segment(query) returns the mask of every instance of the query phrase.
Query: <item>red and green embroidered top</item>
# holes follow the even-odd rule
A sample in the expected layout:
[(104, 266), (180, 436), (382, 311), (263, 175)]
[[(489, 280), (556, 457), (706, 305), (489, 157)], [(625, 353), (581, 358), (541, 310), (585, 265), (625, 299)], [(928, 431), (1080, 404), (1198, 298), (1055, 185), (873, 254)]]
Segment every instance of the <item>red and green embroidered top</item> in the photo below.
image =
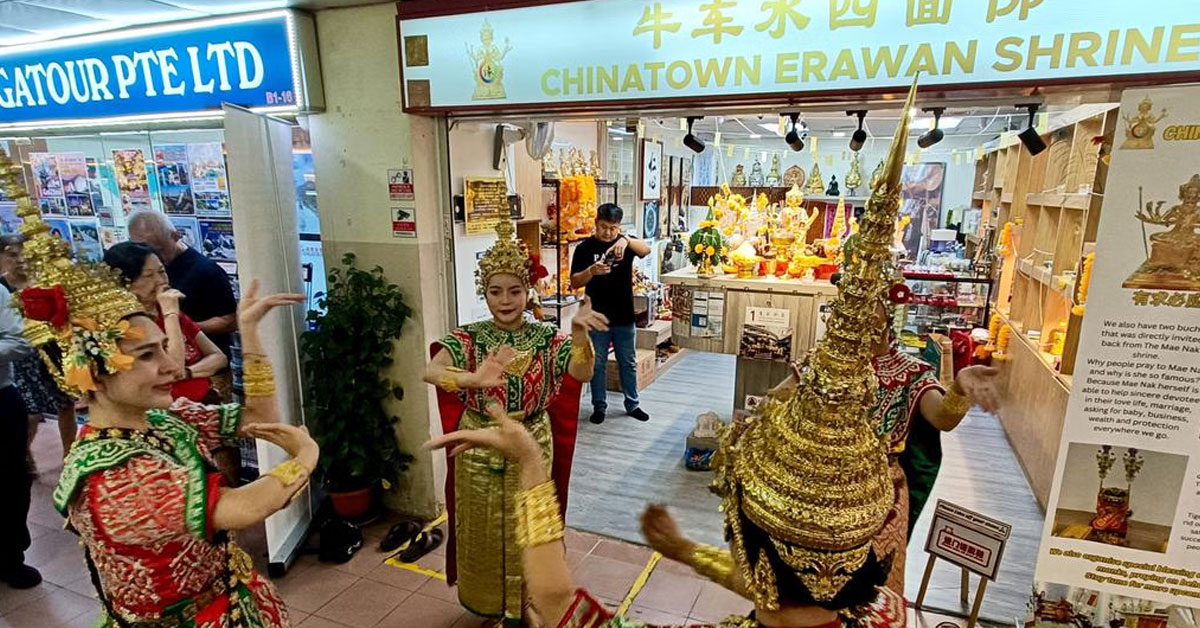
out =
[[(147, 412), (148, 430), (100, 429), (85, 425), (64, 463), (64, 469), (53, 495), (54, 505), (80, 535), (97, 572), (109, 605), (129, 623), (147, 622), (183, 628), (286, 628), (289, 624), (284, 604), (268, 581), (252, 571), (248, 557), (212, 529), (212, 516), (223, 480), (211, 461), (210, 448), (235, 443), (242, 410), (240, 405), (207, 406), (181, 398), (170, 409)], [(116, 625), (109, 617), (103, 625)]]

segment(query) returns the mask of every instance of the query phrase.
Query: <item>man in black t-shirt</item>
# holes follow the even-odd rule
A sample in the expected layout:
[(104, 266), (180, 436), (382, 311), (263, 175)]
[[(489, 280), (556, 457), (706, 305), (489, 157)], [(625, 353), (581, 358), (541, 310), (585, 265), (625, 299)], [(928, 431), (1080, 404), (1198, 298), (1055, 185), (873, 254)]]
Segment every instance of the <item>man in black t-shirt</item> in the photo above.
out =
[(606, 370), (610, 343), (615, 352), (626, 411), (632, 417), (641, 421), (649, 420), (648, 414), (638, 406), (633, 297), (633, 259), (644, 257), (650, 253), (650, 244), (622, 234), (619, 230), (624, 211), (615, 204), (607, 203), (598, 207), (593, 236), (578, 244), (572, 257), (571, 286), (576, 289), (584, 286), (594, 311), (608, 317), (609, 331), (590, 331), (595, 351), (595, 363), (591, 389), (593, 412), (589, 420), (596, 424), (604, 422), (606, 407)]
[(165, 215), (159, 212), (142, 210), (132, 213), (128, 220), (128, 232), (130, 240), (146, 244), (158, 254), (165, 267), (171, 287), (183, 293), (186, 298), (180, 302), (180, 309), (229, 357), (232, 335), (236, 328), (236, 302), (228, 274), (214, 262), (181, 241), (178, 233)]

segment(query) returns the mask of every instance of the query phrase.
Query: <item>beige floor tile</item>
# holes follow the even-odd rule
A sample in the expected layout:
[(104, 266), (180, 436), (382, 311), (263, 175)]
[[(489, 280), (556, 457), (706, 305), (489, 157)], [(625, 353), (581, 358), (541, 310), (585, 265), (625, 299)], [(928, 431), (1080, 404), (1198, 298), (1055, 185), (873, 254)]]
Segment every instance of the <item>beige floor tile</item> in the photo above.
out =
[(364, 575), (364, 578), (409, 591), (416, 591), (430, 579), (430, 577), (419, 573), (385, 564), (381, 565)]
[(695, 603), (689, 614), (693, 618), (705, 622), (714, 623), (724, 619), (730, 615), (748, 613), (753, 607), (753, 603), (714, 583), (705, 582)]
[(647, 547), (635, 545), (621, 541), (609, 539), (601, 539), (591, 551), (591, 555), (613, 559), (643, 567), (648, 563), (653, 551)]
[(590, 533), (584, 532), (569, 528), (565, 534), (565, 543), (567, 548), (586, 553), (591, 552), (602, 539), (602, 537)]
[(643, 567), (611, 559), (593, 555), (584, 559), (575, 571), (576, 582), (579, 586), (587, 589), (595, 596), (618, 600), (623, 599), (634, 581), (641, 572)]
[(24, 605), (48, 594), (54, 587), (44, 584), (43, 585), (29, 589), (20, 590), (11, 588), (6, 585), (0, 585), (0, 615), (4, 615), (17, 609)]
[(312, 614), (325, 618), (354, 626), (372, 626), (381, 620), (413, 593), (370, 580), (359, 580)]
[(82, 548), (73, 544), (63, 548), (63, 552), (52, 559), (36, 565), (45, 581), (64, 587), (68, 584), (77, 580), (82, 576), (89, 577)]
[(698, 579), (655, 569), (643, 589), (633, 602), (639, 606), (649, 608), (682, 618), (686, 618), (692, 610), (703, 587), (706, 582)]
[(63, 628), (92, 628), (99, 617), (100, 613), (99, 608), (94, 612), (87, 612), (64, 624)]
[(682, 615), (664, 612), (635, 604), (631, 606), (629, 610), (626, 614), (626, 618), (657, 626), (679, 626), (687, 624), (686, 614)]
[(378, 550), (377, 543), (366, 543), (348, 562), (340, 564), (330, 564), (327, 566), (361, 577), (383, 563), (390, 556)]
[(318, 565), (313, 565), (300, 568), (275, 581), (275, 585), (288, 607), (308, 613), (314, 612), (347, 589), (359, 579), (355, 576), (330, 568)]
[(47, 594), (32, 601), (11, 612), (4, 614), (2, 619), (12, 628), (45, 628), (49, 626), (62, 626), (85, 614), (93, 616), (98, 615), (100, 607), (99, 602), (61, 588), (50, 585), (42, 585), (51, 587)]
[(460, 606), (429, 597), (415, 592), (375, 626), (378, 628), (451, 628), (461, 619), (465, 612)]
[(458, 600), (457, 588), (448, 586), (446, 582), (439, 579), (431, 578), (419, 588), (417, 592), (433, 598), (452, 603), (457, 604)]
[(350, 627), (349, 625), (336, 622), (314, 615), (297, 624), (293, 623), (294, 628), (359, 628), (357, 627)]

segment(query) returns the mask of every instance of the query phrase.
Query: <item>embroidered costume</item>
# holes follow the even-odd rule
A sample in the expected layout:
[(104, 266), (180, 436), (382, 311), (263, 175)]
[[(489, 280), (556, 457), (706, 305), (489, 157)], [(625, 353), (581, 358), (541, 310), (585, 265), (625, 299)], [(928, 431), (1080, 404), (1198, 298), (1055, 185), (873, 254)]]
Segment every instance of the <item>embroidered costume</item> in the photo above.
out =
[(223, 533), (212, 530), (211, 519), (224, 479), (211, 460), (211, 449), (236, 443), (241, 413), (240, 405), (207, 406), (179, 398), (169, 411), (157, 410), (146, 413), (151, 429), (144, 431), (84, 426), (64, 465), (64, 470), (53, 495), (55, 508), (67, 518), (69, 527), (79, 533), (86, 547), (91, 567), (97, 572), (108, 607), (99, 625), (114, 628), (122, 625), (107, 614), (114, 611), (126, 625), (177, 626), (183, 628), (282, 628), (289, 625), (285, 606), (271, 584), (253, 571), (251, 560)]
[[(566, 613), (556, 628), (759, 628), (760, 624), (746, 617), (732, 616), (717, 624), (688, 624), (677, 626), (654, 626), (617, 617), (585, 590), (579, 590)], [(858, 618), (857, 628), (887, 628), (903, 625), (906, 620), (906, 604), (903, 598), (890, 590), (881, 587), (879, 598)], [(840, 619), (827, 625), (811, 628), (845, 628), (848, 624)]]
[[(556, 484), (564, 513), (577, 428), (581, 384), (568, 374), (573, 342), (550, 323), (526, 323), (516, 331), (504, 331), (488, 320), (460, 327), (431, 346), (431, 356), (446, 350), (455, 369), (474, 373), (489, 355), (501, 346), (513, 347), (518, 356), (505, 370), (506, 386), (491, 389), (437, 390), (443, 432), (487, 427), (492, 421), (485, 411), (489, 403), (498, 402), (511, 416), (524, 423), (543, 450), (543, 459)], [(485, 450), (472, 450), (448, 459), (446, 491), (448, 513), (452, 532), (447, 549), (447, 584), (456, 585), (462, 606), (478, 615), (504, 618), (508, 623), (519, 624), (525, 600), (521, 552), (516, 543), (513, 499), (520, 486), (517, 466), (507, 464), (501, 455)], [(501, 240), (481, 258), (478, 287), (482, 293), (490, 276), (501, 272), (525, 277), (529, 263), (528, 256), (511, 235), (511, 225), (497, 227)]]
[(893, 346), (888, 353), (873, 358), (872, 362), (878, 385), (875, 402), (871, 416), (877, 432), (887, 442), (889, 474), (893, 482), (894, 500), (885, 525), (876, 542), (877, 551), (894, 556), (887, 585), (894, 590), (903, 591), (907, 543), (911, 529), (910, 508), (918, 514), (927, 499), (937, 472), (936, 465), (930, 473), (928, 468), (919, 464), (912, 467), (913, 475), (908, 474), (902, 459), (913, 460), (907, 456), (910, 432), (921, 427), (931, 427), (920, 417), (919, 405), (921, 397), (930, 390), (944, 391), (937, 379), (932, 365), (919, 358), (903, 353)]

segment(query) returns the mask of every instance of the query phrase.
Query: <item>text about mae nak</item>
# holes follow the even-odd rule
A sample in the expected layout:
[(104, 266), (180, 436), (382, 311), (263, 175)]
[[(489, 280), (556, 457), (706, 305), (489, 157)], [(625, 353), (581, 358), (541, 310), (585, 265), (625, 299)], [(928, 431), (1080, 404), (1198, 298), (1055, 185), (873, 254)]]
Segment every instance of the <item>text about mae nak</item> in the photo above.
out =
[(1106, 434), (1127, 434), (1162, 440), (1177, 434), (1188, 425), (1191, 416), (1200, 405), (1200, 335), (1200, 325), (1163, 324), (1132, 321), (1106, 320), (1103, 324), (1100, 341), (1101, 349), (1085, 362), (1082, 390), (1085, 416), (1096, 432)]

